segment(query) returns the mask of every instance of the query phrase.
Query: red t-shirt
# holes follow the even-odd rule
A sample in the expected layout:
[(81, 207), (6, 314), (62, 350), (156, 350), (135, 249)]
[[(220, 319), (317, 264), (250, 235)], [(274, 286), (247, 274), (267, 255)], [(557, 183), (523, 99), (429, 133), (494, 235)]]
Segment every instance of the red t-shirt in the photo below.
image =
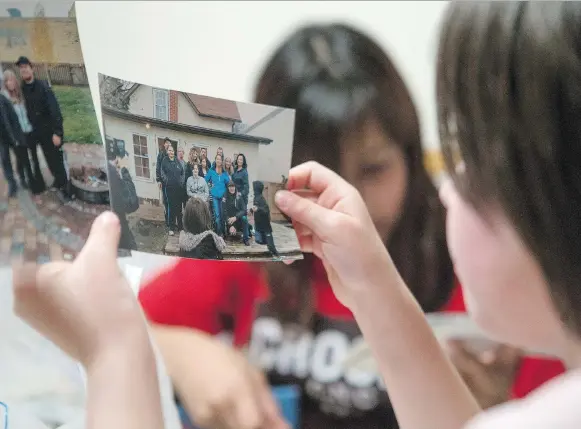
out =
[[(303, 427), (364, 427), (369, 429), (385, 427), (390, 415), (388, 399), (380, 379), (356, 372), (342, 373), (338, 363), (350, 344), (362, 338), (351, 312), (337, 300), (328, 281), (322, 264), (315, 264), (312, 279), (315, 295), (317, 321), (313, 325), (313, 332), (299, 338), (285, 335), (286, 330), (274, 317), (268, 307), (268, 284), (259, 264), (242, 262), (193, 260), (182, 259), (172, 268), (163, 272), (143, 287), (139, 297), (148, 319), (154, 323), (195, 328), (214, 335), (231, 330), (234, 345), (240, 347), (250, 342), (250, 350), (261, 364), (273, 383), (296, 383), (302, 385), (305, 395), (303, 415), (313, 417)], [(561, 362), (527, 357), (523, 359), (513, 387), (513, 397), (522, 397), (565, 370)], [(461, 288), (457, 286), (447, 305), (440, 311), (451, 312), (465, 312)]]

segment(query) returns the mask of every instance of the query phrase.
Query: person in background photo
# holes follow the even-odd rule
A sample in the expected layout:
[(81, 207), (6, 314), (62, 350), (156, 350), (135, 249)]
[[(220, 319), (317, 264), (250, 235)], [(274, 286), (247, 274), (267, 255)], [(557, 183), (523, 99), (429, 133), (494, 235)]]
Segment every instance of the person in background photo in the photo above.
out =
[(110, 197), (111, 209), (116, 214), (119, 219), (121, 233), (119, 241), (119, 248), (127, 250), (137, 250), (137, 245), (127, 219), (127, 215), (136, 211), (139, 207), (139, 200), (136, 193), (135, 185), (127, 168), (122, 165), (122, 160), (128, 155), (124, 150), (122, 154), (119, 148), (113, 139), (106, 138), (107, 176), (110, 189)]
[(210, 183), (210, 191), (212, 210), (216, 228), (216, 233), (222, 237), (224, 236), (224, 228), (222, 212), (222, 200), (226, 192), (226, 185), (230, 182), (231, 178), (227, 172), (223, 170), (223, 156), (217, 153), (215, 160), (215, 168), (209, 170), (205, 177), (206, 182)]
[[(284, 428), (262, 377), (251, 364), (257, 361), (271, 385), (298, 384), (301, 388), (301, 429), (394, 429), (399, 426), (388, 395), (378, 374), (348, 371), (327, 355), (342, 356), (347, 346), (362, 340), (361, 331), (352, 313), (335, 295), (320, 258), (305, 254), (305, 259), (292, 264), (196, 261), (180, 260), (144, 285), (140, 292), (140, 301), (151, 324), (177, 393), (194, 421), (205, 427), (223, 427), (222, 415), (241, 408), (257, 418), (256, 428)], [(424, 312), (465, 312), (462, 288), (457, 280), (445, 237), (446, 212), (424, 164), (419, 118), (409, 90), (391, 59), (375, 41), (350, 25), (310, 25), (294, 32), (277, 48), (264, 67), (256, 87), (254, 102), (295, 109), (296, 113), (292, 166), (313, 160), (335, 171), (361, 194), (373, 224), (403, 280)], [(483, 408), (524, 396), (565, 370), (560, 361), (523, 357), (515, 347), (496, 345), (487, 350), (485, 362), (462, 343), (452, 358)], [(218, 340), (203, 335), (232, 330), (215, 321), (228, 305), (215, 298), (234, 285), (240, 285), (239, 299), (244, 301), (246, 309), (234, 314), (235, 346), (248, 348), (247, 354), (217, 346)], [(243, 421), (235, 418), (225, 428), (237, 429)], [(203, 271), (205, 282), (199, 286), (194, 279)], [(248, 322), (248, 313), (256, 315), (254, 322)], [(256, 270), (250, 279), (247, 271)], [(328, 354), (314, 352), (323, 348)]]
[[(223, 149), (222, 147), (218, 147), (216, 152), (216, 156), (220, 155), (222, 158), (223, 168), (224, 166), (224, 162), (225, 158)], [(211, 166), (212, 169), (215, 169), (216, 165), (216, 162), (215, 159)]]
[(19, 144), (13, 147), (16, 158), (18, 175), (20, 180), (20, 186), (25, 189), (30, 189), (35, 194), (39, 188), (37, 181), (32, 172), (28, 150), (28, 145), (30, 141), (30, 134), (32, 131), (32, 126), (28, 117), (22, 93), (21, 85), (18, 80), (15, 73), (11, 70), (6, 70), (3, 75), (2, 86), (2, 93), (12, 104), (18, 119), (22, 133), (22, 138)]
[(167, 223), (167, 198), (164, 192), (163, 181), (161, 171), (163, 160), (167, 157), (167, 153), (168, 149), (171, 145), (171, 141), (167, 136), (164, 140), (163, 147), (158, 153), (156, 161), (156, 181), (162, 193), (162, 198), (164, 209), (164, 215)]
[[(241, 195), (244, 201), (244, 206), (248, 209), (249, 192), (250, 188), (249, 183), (248, 168), (247, 161), (245, 155), (240, 153), (235, 155), (234, 160), (234, 171), (232, 175), (232, 179), (235, 183), (237, 192)], [(252, 225), (249, 224), (249, 237), (252, 237), (254, 235)]]
[(199, 176), (199, 168), (200, 168), (198, 164), (194, 164), (192, 168), (192, 175), (187, 179), (186, 186), (186, 191), (189, 198), (196, 198), (200, 199), (207, 204), (209, 204), (209, 190), (208, 185), (204, 178)]
[(232, 180), (228, 183), (226, 195), (222, 204), (222, 211), (225, 225), (224, 227), (228, 237), (237, 237), (239, 233), (241, 233), (243, 242), (246, 246), (250, 245), (249, 241), (248, 226), (247, 209), (244, 203), (242, 196), (237, 193), (235, 184)]
[(188, 159), (186, 167), (186, 171), (185, 176), (186, 182), (192, 175), (193, 166), (199, 164), (199, 157), (198, 150), (195, 148), (191, 148), (188, 155)]
[(254, 216), (255, 236), (255, 240), (257, 244), (266, 245), (269, 251), (273, 257), (278, 257), (279, 255), (274, 242), (272, 225), (271, 224), (270, 208), (264, 196), (263, 197), (264, 185), (262, 181), (254, 181), (253, 183), (254, 199), (253, 206), (251, 210)]
[(207, 168), (210, 169), (211, 167), (212, 162), (208, 159), (207, 152), (207, 147), (206, 149), (205, 147), (200, 149), (200, 154), (199, 161), (200, 165), (204, 159), (206, 160), (207, 164)]
[(184, 160), (185, 153), (184, 148), (180, 146), (177, 150), (177, 157), (178, 161), (181, 165), (184, 172), (184, 181), (182, 185), (183, 196), (182, 197), (182, 210), (184, 209), (188, 198), (186, 188), (187, 176), (186, 178), (187, 172), (187, 163), (185, 159)]
[(177, 232), (181, 231), (182, 227), (182, 211), (185, 171), (180, 161), (176, 158), (173, 146), (169, 145), (167, 149), (167, 156), (163, 159), (160, 173), (163, 186), (163, 193), (166, 199), (166, 225), (169, 231), (169, 235), (172, 236)]
[(17, 115), (9, 99), (4, 95), (0, 93), (0, 159), (4, 176), (8, 185), (8, 197), (11, 198), (16, 196), (18, 189), (17, 183), (14, 174), (10, 151), (16, 148), (20, 148), (25, 144), (24, 137)]
[(206, 177), (210, 169), (209, 166), (209, 162), (207, 158), (202, 158), (199, 165), (199, 175), (204, 178)]
[(66, 201), (70, 200), (68, 181), (68, 173), (65, 166), (65, 158), (63, 146), (63, 119), (59, 104), (52, 89), (46, 81), (36, 79), (30, 60), (26, 57), (20, 57), (16, 62), (23, 82), (22, 91), (29, 119), (32, 126), (30, 149), (34, 166), (34, 173), (38, 186), (36, 192), (42, 192), (44, 187), (43, 181), (39, 180), (42, 176), (39, 159), (37, 153), (37, 146), (40, 146), (54, 180), (52, 187), (58, 190), (61, 198)]
[(228, 157), (226, 157), (224, 163), (224, 170), (231, 176), (233, 175), (234, 171), (234, 167), (232, 161), (232, 159)]
[(184, 257), (200, 259), (222, 259), (222, 253), (226, 246), (223, 238), (217, 235), (212, 229), (212, 219), (208, 204), (199, 198), (190, 198), (186, 205), (183, 217), (183, 231), (180, 232), (179, 239), (180, 256)]

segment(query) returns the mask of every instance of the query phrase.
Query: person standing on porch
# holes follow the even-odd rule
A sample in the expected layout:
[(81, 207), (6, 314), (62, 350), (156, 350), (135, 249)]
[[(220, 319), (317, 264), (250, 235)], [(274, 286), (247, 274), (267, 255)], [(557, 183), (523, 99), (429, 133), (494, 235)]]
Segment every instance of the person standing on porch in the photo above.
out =
[(222, 217), (222, 200), (226, 192), (226, 187), (231, 179), (228, 173), (223, 170), (223, 155), (217, 154), (215, 158), (215, 168), (208, 171), (205, 177), (206, 182), (211, 183), (210, 195), (211, 197), (213, 213), (216, 227), (216, 233), (222, 237), (224, 234), (224, 227)]
[(163, 192), (166, 199), (166, 225), (169, 230), (169, 235), (173, 235), (182, 229), (182, 210), (185, 170), (180, 162), (175, 156), (173, 146), (170, 145), (167, 149), (167, 156), (163, 159), (161, 167), (161, 175), (163, 187)]
[(37, 146), (41, 147), (50, 171), (54, 179), (52, 187), (58, 190), (62, 198), (66, 200), (70, 199), (68, 188), (68, 176), (65, 165), (65, 157), (63, 147), (63, 119), (59, 104), (53, 91), (47, 82), (35, 78), (31, 62), (27, 57), (21, 56), (15, 64), (19, 67), (20, 75), (23, 81), (22, 91), (27, 108), (28, 117), (32, 126), (30, 149), (34, 166), (34, 175), (38, 182), (37, 192), (42, 192), (45, 188), (37, 152)]
[(167, 220), (167, 208), (166, 204), (167, 198), (164, 192), (163, 182), (161, 173), (162, 163), (165, 157), (167, 157), (167, 150), (171, 145), (171, 141), (167, 136), (164, 141), (164, 148), (159, 151), (157, 156), (156, 165), (156, 180), (158, 184), (159, 188), (162, 192), (162, 199), (164, 207), (164, 216)]

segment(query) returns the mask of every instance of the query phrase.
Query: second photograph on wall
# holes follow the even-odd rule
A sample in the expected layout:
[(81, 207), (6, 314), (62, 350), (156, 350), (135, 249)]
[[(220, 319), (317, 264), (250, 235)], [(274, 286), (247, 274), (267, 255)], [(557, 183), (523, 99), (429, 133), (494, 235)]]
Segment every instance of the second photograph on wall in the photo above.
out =
[(159, 88), (100, 74), (99, 81), (111, 206), (121, 219), (122, 233), (120, 248), (144, 252), (200, 259), (268, 261), (303, 258), (293, 226), (278, 210), (274, 202), (274, 193), (285, 186), (292, 158), (295, 111), (291, 109), (220, 99), (173, 89)]

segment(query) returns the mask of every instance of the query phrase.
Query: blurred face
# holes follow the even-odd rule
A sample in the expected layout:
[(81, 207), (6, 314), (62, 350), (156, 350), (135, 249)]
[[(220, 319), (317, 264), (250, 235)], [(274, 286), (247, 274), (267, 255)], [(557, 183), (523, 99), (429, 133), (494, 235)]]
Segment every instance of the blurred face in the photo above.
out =
[(184, 156), (184, 151), (183, 149), (179, 149), (178, 152), (178, 159), (183, 160)]
[(201, 165), (203, 168), (207, 168), (207, 159), (205, 158), (204, 157), (201, 161)]
[(497, 209), (483, 214), (478, 212), (459, 195), (451, 182), (443, 184), (440, 191), (441, 199), (447, 210), (447, 234), (448, 246), (458, 278), (463, 286), (464, 296), (469, 312), (476, 322), (492, 337), (502, 342), (551, 352), (563, 357), (563, 350), (568, 348), (567, 344), (569, 340), (549, 297), (548, 287), (540, 267), (501, 210)]
[(5, 79), (5, 85), (7, 90), (11, 92), (16, 90), (18, 84), (14, 76), (10, 76)]
[(230, 194), (234, 194), (236, 193), (236, 189), (235, 185), (230, 185), (229, 187), (228, 185), (228, 190)]
[(203, 158), (207, 158), (207, 150), (204, 148), (202, 148), (201, 151), (201, 157)]
[(219, 155), (217, 155), (215, 159), (216, 165), (216, 167), (222, 167), (223, 163), (222, 157)]
[(197, 164), (195, 164), (192, 168), (193, 175), (196, 176), (199, 174), (199, 168)]
[(169, 141), (165, 141), (164, 143), (164, 147), (167, 152), (168, 149), (171, 145)]
[(225, 166), (228, 170), (232, 165), (232, 162), (230, 158), (226, 158), (225, 162)]
[(342, 145), (342, 149), (340, 173), (349, 182), (356, 187), (363, 197), (377, 229), (383, 240), (387, 241), (400, 216), (407, 189), (408, 175), (406, 163), (402, 152), (398, 145), (387, 136), (375, 121), (368, 121), (360, 131), (355, 132), (346, 138)]
[(240, 155), (238, 155), (237, 160), (237, 166), (241, 168), (243, 167), (244, 163), (244, 157)]
[(34, 77), (33, 71), (31, 66), (27, 64), (23, 64), (19, 66), (19, 71), (22, 79), (26, 82), (27, 82), (31, 81)]
[(167, 153), (170, 159), (173, 159), (175, 155), (173, 147), (170, 144), (169, 147), (167, 149)]
[(217, 151), (217, 155), (222, 155), (223, 157), (223, 150), (222, 148), (218, 148)]

